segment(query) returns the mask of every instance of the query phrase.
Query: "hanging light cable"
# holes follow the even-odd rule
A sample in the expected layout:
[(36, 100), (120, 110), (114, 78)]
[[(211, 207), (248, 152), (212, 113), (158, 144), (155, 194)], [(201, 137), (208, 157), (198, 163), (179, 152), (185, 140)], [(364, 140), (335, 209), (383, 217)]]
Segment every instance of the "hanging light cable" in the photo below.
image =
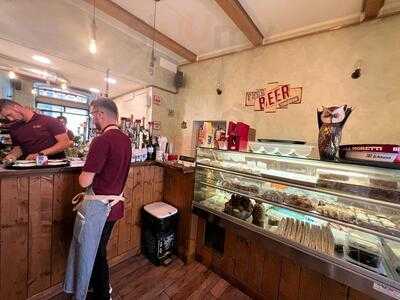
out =
[(156, 25), (157, 7), (157, 2), (161, 1), (159, 0), (154, 0), (154, 9), (153, 28), (153, 34), (152, 45), (152, 49), (150, 61), (149, 70), (150, 75), (152, 76), (154, 75), (155, 67), (156, 56), (155, 55), (155, 39)]
[(97, 53), (96, 36), (96, 29), (97, 31), (96, 24), (96, 0), (93, 0), (93, 16), (91, 28), (91, 38), (89, 44), (89, 50), (91, 54), (95, 54)]
[(107, 67), (106, 74), (106, 78), (105, 82), (106, 80), (105, 96), (107, 99), (109, 96), (109, 87), (110, 77), (109, 75), (110, 71)]

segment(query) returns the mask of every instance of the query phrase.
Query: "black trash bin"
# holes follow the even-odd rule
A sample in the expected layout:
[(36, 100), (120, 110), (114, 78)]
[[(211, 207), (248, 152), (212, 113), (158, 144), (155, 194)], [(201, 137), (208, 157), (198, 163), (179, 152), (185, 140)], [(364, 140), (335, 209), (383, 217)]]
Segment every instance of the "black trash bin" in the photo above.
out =
[(178, 220), (178, 212), (176, 208), (164, 202), (156, 202), (144, 206), (142, 210), (142, 252), (150, 261), (157, 265), (164, 264), (168, 264), (171, 260), (171, 255), (176, 251), (176, 232)]

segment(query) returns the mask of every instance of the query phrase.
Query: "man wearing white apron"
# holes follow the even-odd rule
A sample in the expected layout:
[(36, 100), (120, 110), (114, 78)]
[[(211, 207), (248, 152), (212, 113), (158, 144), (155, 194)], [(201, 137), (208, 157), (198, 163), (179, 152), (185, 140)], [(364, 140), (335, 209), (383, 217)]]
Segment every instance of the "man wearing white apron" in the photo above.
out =
[(132, 153), (130, 139), (117, 127), (118, 111), (116, 104), (112, 101), (104, 98), (96, 100), (91, 103), (91, 112), (96, 129), (102, 133), (93, 139), (79, 180), (80, 185), (87, 190), (84, 200), (80, 203), (74, 227), (74, 234), (70, 250), (64, 286), (64, 290), (69, 293), (74, 293), (76, 299), (84, 299), (88, 288), (94, 293), (94, 299), (110, 299), (109, 272), (106, 249), (113, 227), (117, 220), (123, 217), (124, 205), (121, 197), (128, 175)]

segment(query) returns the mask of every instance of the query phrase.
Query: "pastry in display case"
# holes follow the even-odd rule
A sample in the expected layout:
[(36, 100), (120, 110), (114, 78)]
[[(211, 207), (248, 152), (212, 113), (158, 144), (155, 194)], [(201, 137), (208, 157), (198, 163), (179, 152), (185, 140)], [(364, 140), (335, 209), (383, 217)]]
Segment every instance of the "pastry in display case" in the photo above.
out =
[[(275, 238), (304, 252), (319, 256), (333, 263), (362, 272), (367, 272), (393, 286), (400, 286), (400, 202), (397, 198), (400, 192), (400, 169), (380, 168), (307, 159), (199, 148), (197, 154), (195, 199), (194, 206), (221, 217), (240, 224), (250, 229)], [(342, 187), (344, 182), (353, 185), (348, 189)], [(321, 181), (332, 183), (321, 185)]]

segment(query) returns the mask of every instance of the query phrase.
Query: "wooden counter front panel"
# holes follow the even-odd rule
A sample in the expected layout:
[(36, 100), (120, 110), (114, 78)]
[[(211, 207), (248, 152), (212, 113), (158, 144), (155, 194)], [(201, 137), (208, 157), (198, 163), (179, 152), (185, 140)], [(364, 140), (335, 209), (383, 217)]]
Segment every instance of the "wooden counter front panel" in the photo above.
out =
[[(177, 234), (177, 249), (179, 257), (186, 262), (194, 257), (195, 249), (195, 243), (191, 243), (191, 231), (192, 215), (191, 211), (194, 192), (194, 172), (188, 173), (184, 173), (180, 170), (173, 168), (165, 167), (164, 172), (163, 201), (177, 208), (179, 213), (179, 220)], [(191, 244), (193, 248), (190, 247)]]
[(255, 299), (278, 300), (371, 300), (374, 299), (364, 294), (314, 271), (304, 267), (293, 260), (282, 256), (263, 248), (257, 240), (244, 236), (234, 228), (226, 227), (225, 236), (224, 252), (223, 255), (204, 245), (204, 241), (205, 227), (206, 223), (204, 219), (199, 218), (197, 227), (198, 231), (196, 253), (196, 258), (208, 267), (210, 267), (233, 284)]
[(71, 173), (62, 173), (54, 175), (54, 194), (52, 210), (52, 233), (51, 272), (51, 286), (61, 283), (64, 277), (65, 266), (67, 261), (70, 240), (72, 236), (73, 228), (75, 217), (75, 213), (72, 211), (73, 207), (72, 203), (67, 199), (72, 199), (74, 195), (78, 194), (81, 190), (78, 180), (77, 174)]
[(54, 180), (54, 176), (47, 176), (29, 177), (29, 215), (28, 250), (28, 296), (33, 295), (51, 285), (51, 264), (52, 242), (52, 205)]
[(29, 191), (29, 178), (8, 178), (1, 180), (1, 213), (0, 220), (1, 226), (0, 239), (1, 237), (0, 252), (1, 257), (0, 266), (0, 299), (27, 299), (27, 283), (28, 261), (27, 248), (28, 250), (28, 217), (29, 203), (28, 199)]
[[(79, 170), (74, 171), (34, 175), (21, 175), (21, 177), (2, 177), (0, 183), (0, 258), (0, 299), (26, 299), (60, 284), (63, 279), (72, 233), (75, 215), (72, 211), (71, 198), (80, 191), (78, 180)], [(163, 168), (156, 166), (133, 166), (130, 170), (128, 180), (125, 189), (127, 199), (125, 205), (125, 216), (115, 226), (108, 246), (111, 263), (120, 261), (140, 252), (140, 210), (143, 204), (162, 200), (163, 178)]]

